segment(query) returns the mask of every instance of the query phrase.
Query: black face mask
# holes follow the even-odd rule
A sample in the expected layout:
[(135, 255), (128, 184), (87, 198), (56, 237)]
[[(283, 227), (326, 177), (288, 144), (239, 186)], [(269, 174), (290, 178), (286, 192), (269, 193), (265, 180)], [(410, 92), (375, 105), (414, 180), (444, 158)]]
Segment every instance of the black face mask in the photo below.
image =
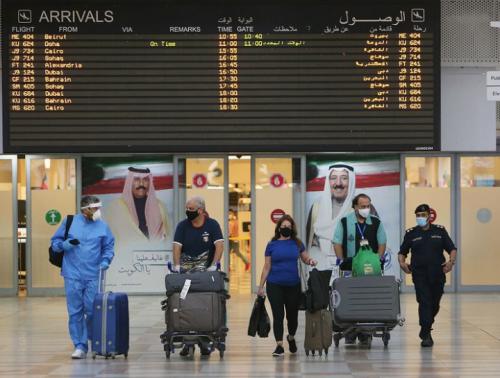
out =
[(188, 210), (186, 210), (186, 215), (189, 220), (192, 221), (196, 218), (199, 216), (197, 215), (199, 215), (197, 210), (192, 211)]
[(287, 227), (282, 227), (284, 228), (280, 228), (279, 231), (281, 235), (282, 236), (286, 238), (290, 237), (292, 233), (292, 231), (291, 229)]

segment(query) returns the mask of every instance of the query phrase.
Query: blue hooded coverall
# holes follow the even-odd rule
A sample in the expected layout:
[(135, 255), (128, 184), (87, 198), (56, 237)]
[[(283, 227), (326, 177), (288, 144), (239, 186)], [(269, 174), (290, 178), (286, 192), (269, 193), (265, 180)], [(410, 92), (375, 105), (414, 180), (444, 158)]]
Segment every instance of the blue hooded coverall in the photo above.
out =
[[(87, 340), (91, 339), (93, 302), (97, 293), (100, 264), (104, 261), (110, 264), (114, 256), (114, 237), (106, 223), (100, 220), (95, 221), (87, 219), (82, 213), (74, 216), (68, 235), (68, 240), (64, 242), (64, 236), (66, 224), (66, 218), (51, 239), (52, 249), (56, 252), (64, 252), (61, 274), (64, 278), (65, 291), (69, 318), (69, 333), (75, 347), (87, 352), (88, 348)], [(67, 242), (73, 239), (78, 239), (81, 244), (74, 246)]]

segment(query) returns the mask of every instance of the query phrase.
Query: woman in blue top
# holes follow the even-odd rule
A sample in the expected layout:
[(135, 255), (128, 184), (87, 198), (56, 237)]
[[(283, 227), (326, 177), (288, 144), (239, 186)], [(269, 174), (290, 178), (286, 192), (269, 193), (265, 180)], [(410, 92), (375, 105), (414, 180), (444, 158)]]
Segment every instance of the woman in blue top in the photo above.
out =
[(296, 225), (291, 215), (284, 215), (277, 223), (274, 236), (267, 246), (265, 253), (265, 264), (262, 272), (258, 295), (264, 297), (264, 286), (267, 281), (267, 293), (271, 306), (273, 317), (273, 331), (277, 346), (272, 356), (284, 356), (283, 339), (284, 328), (283, 323), (286, 309), (288, 333), (287, 339), (291, 353), (295, 353), (297, 348), (294, 336), (298, 326), (298, 315), (301, 293), (300, 277), (298, 270), (298, 258), (300, 257), (303, 262), (312, 266), (316, 265), (316, 261), (312, 259), (306, 251), (304, 245), (297, 237)]

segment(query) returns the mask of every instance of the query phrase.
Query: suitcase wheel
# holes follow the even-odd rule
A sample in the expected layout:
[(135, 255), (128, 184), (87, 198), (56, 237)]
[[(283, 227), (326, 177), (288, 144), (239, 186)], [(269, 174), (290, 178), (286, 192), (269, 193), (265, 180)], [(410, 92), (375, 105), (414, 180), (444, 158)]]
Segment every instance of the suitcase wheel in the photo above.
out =
[(384, 332), (382, 336), (382, 340), (385, 347), (387, 347), (390, 339), (390, 334), (388, 332)]

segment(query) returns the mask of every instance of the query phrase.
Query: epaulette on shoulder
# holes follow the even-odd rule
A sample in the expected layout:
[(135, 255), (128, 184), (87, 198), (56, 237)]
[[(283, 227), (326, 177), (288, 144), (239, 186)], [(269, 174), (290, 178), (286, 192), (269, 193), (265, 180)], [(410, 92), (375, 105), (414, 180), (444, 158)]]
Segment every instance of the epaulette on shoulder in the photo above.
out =
[(442, 225), (434, 224), (434, 226), (441, 229), (445, 229), (446, 228)]
[(412, 227), (408, 229), (407, 228), (406, 233), (408, 233), (414, 230), (416, 227)]

